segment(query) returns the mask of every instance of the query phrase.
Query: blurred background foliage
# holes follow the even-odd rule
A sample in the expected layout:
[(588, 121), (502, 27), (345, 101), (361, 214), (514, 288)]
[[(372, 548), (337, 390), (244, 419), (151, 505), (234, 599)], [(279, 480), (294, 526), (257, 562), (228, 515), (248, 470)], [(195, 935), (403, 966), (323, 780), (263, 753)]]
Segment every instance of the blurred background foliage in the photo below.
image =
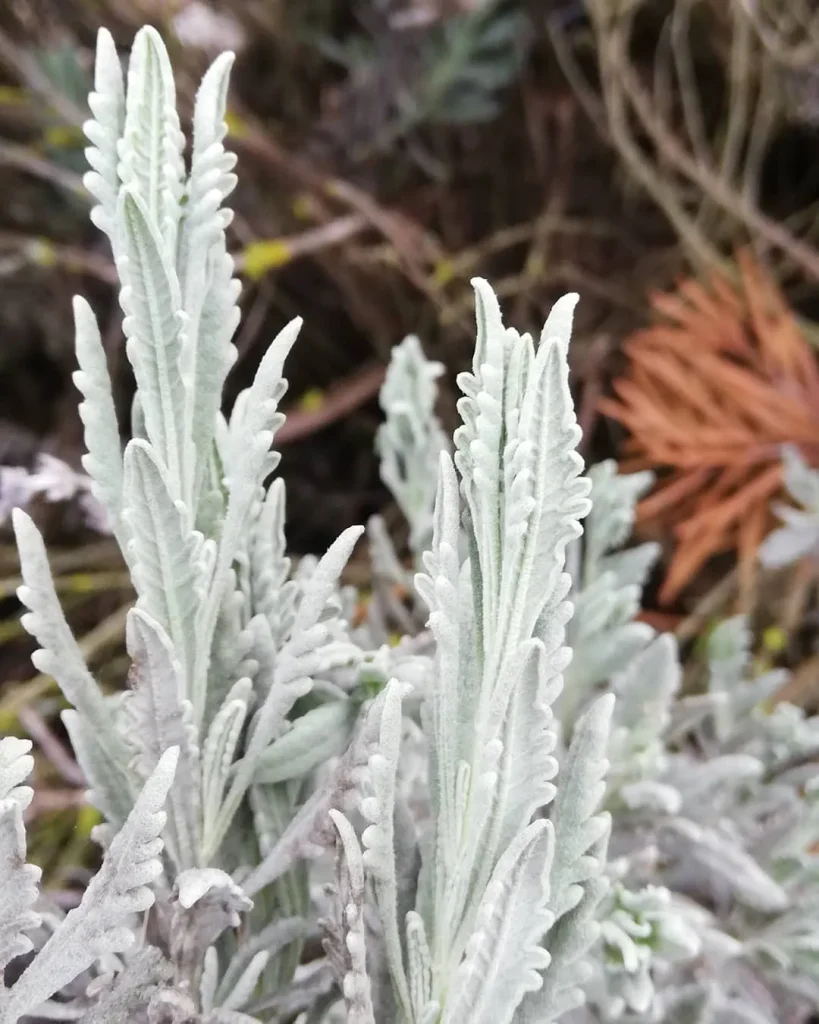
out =
[[(303, 313), (306, 327), (287, 365), (289, 422), (279, 436), (288, 495), (290, 544), (295, 553), (322, 550), (343, 528), (381, 510), (401, 537), (399, 520), (380, 481), (373, 441), (379, 418), (376, 396), (391, 347), (412, 331), (421, 336), (427, 355), (443, 362), (441, 416), (454, 424), (454, 378), (473, 348), (472, 276), (489, 277), (517, 328), (537, 331), (555, 297), (569, 289), (582, 294), (571, 357), (586, 458), (616, 457), (659, 472), (658, 491), (648, 497), (640, 529), (664, 543), (673, 576), (656, 579), (645, 616), (691, 640), (737, 603), (760, 619), (760, 658), (803, 664), (803, 691), (812, 694), (819, 676), (814, 568), (809, 563), (762, 586), (753, 568), (754, 549), (773, 522), (768, 506), (782, 491), (775, 467), (782, 441), (797, 443), (810, 463), (819, 460), (819, 411), (813, 395), (819, 295), (819, 8), (812, 0), (229, 0), (3, 0), (0, 11), (0, 466), (29, 466), (44, 452), (78, 468), (82, 445), (76, 394), (70, 300), (79, 291), (92, 301), (103, 327), (125, 437), (132, 384), (122, 349), (115, 276), (105, 241), (88, 222), (82, 134), (96, 29), (105, 24), (125, 51), (139, 25), (152, 23), (164, 34), (177, 72), (183, 114), (189, 114), (197, 81), (211, 58), (226, 47), (237, 52), (229, 112), (230, 145), (240, 157), (230, 241), (244, 282), (238, 364), (230, 379), (228, 401), (247, 384), (267, 343), (288, 318)], [(123, 677), (122, 624), (131, 593), (111, 545), (88, 532), (70, 502), (38, 508), (66, 603), (94, 668), (113, 686)], [(0, 559), (0, 730), (24, 726), (50, 755), (33, 813), (65, 803), (70, 828), (77, 822), (72, 762), (47, 723), (56, 707), (49, 680), (31, 677), (15, 599), (16, 557), (5, 532)], [(353, 582), (366, 583), (368, 568), (364, 551), (349, 569)], [(732, 451), (714, 443), (715, 433), (739, 439)], [(741, 511), (752, 486), (752, 523)], [(63, 816), (48, 814), (49, 829), (64, 827)]]

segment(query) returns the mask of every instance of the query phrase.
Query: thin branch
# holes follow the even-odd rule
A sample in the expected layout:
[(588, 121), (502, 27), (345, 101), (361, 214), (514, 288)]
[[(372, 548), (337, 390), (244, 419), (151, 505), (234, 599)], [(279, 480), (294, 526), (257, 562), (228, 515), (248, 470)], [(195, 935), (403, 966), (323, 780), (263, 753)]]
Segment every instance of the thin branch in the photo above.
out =
[(289, 179), (294, 186), (314, 193), (325, 200), (335, 200), (362, 217), (385, 238), (389, 240), (398, 255), (401, 268), (412, 283), (438, 305), (434, 291), (430, 286), (427, 268), (444, 259), (445, 253), (441, 245), (429, 232), (400, 214), (383, 208), (371, 196), (346, 181), (323, 173), (303, 157), (287, 152), (257, 126), (243, 117), (242, 129), (232, 140), (237, 148), (253, 156)]
[(39, 712), (32, 705), (21, 709), (18, 716), (20, 721), (30, 736), (39, 746), (49, 763), (71, 786), (84, 788), (86, 784), (85, 776), (77, 763), (50, 728)]
[(318, 409), (311, 411), (296, 409), (288, 411), (286, 421), (276, 434), (276, 444), (280, 446), (303, 439), (343, 418), (373, 398), (378, 392), (383, 382), (385, 371), (381, 365), (364, 370), (333, 385), (325, 394), (321, 405)]
[(622, 79), (627, 95), (644, 126), (653, 136), (656, 142), (674, 162), (677, 170), (707, 193), (727, 211), (767, 242), (785, 253), (812, 278), (819, 280), (819, 252), (795, 238), (779, 224), (769, 218), (721, 179), (712, 167), (699, 164), (687, 153), (667, 126), (658, 121), (632, 69), (622, 67)]
[(119, 282), (116, 270), (111, 260), (78, 247), (59, 243), (47, 238), (41, 238), (9, 232), (0, 232), (0, 246), (12, 246), (27, 263), (44, 268), (58, 267), (68, 272), (90, 276), (111, 285), (115, 285)]
[(55, 86), (24, 48), (10, 39), (4, 32), (0, 31), (0, 61), (13, 71), (22, 82), (34, 93), (40, 96), (54, 112), (58, 114), (66, 123), (80, 128), (88, 116), (86, 109), (76, 104), (58, 91)]
[[(344, 242), (362, 233), (370, 227), (368, 221), (358, 213), (337, 218), (327, 223), (294, 235), (275, 239), (276, 244), (281, 247), (283, 256), (282, 263), (288, 263), (298, 258), (316, 253)], [(247, 259), (244, 254), (239, 254), (235, 259), (237, 270), (243, 273)]]
[(40, 157), (28, 147), (6, 141), (0, 141), (0, 164), (17, 168), (39, 179), (56, 185), (90, 204), (91, 198), (82, 181), (82, 176)]
[[(733, 5), (733, 35), (729, 74), (729, 111), (716, 139), (707, 138), (702, 100), (697, 88), (689, 42), (690, 0), (677, 0), (672, 16), (672, 50), (685, 129), (690, 145), (679, 137), (659, 86), (653, 96), (643, 83), (629, 55), (634, 17), (645, 1), (637, 0), (618, 6), (603, 0), (589, 0), (588, 6), (597, 46), (601, 94), (606, 116), (606, 133), (633, 177), (665, 213), (696, 266), (710, 272), (727, 269), (721, 249), (736, 246), (740, 228), (783, 255), (809, 279), (819, 279), (819, 251), (762, 212), (756, 200), (761, 164), (777, 115), (777, 87), (769, 53), (755, 45), (753, 28), (747, 17), (747, 5)], [(589, 97), (590, 86), (580, 72), (562, 31), (552, 21), (549, 26), (559, 61), (584, 106), (594, 106)], [(649, 142), (650, 150), (637, 140), (643, 132)], [(753, 79), (759, 82), (752, 111)], [(691, 206), (700, 208), (696, 216)]]

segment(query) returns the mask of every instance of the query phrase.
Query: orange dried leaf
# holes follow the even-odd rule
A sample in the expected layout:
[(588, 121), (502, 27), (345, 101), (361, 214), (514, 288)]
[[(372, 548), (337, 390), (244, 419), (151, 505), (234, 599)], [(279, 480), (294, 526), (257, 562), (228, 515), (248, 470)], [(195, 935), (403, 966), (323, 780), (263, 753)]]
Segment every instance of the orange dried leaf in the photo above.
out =
[(637, 521), (670, 530), (678, 543), (659, 597), (663, 604), (675, 600), (705, 563), (716, 553), (735, 549), (739, 560), (742, 593), (750, 593), (757, 549), (770, 523), (770, 503), (782, 493), (780, 460), (782, 443), (799, 444), (807, 459), (819, 459), (819, 366), (778, 286), (748, 251), (737, 254), (738, 283), (718, 275), (708, 282), (682, 281), (674, 292), (651, 296), (657, 322), (632, 334), (623, 347), (630, 363), (627, 372), (613, 383), (614, 397), (600, 399), (600, 411), (623, 424), (630, 433), (625, 449), (628, 467), (651, 468), (659, 473), (658, 488), (639, 505)]

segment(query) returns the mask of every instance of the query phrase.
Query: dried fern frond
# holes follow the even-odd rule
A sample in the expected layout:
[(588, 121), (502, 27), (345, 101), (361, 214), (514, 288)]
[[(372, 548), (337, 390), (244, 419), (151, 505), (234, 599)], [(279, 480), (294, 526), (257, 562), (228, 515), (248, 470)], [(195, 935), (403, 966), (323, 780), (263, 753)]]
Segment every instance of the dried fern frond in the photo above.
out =
[(638, 507), (638, 521), (673, 530), (677, 545), (659, 596), (662, 604), (672, 603), (710, 556), (736, 548), (744, 591), (752, 581), (755, 553), (772, 523), (770, 502), (782, 492), (781, 445), (796, 444), (810, 463), (819, 456), (819, 368), (794, 316), (772, 280), (746, 251), (737, 255), (738, 281), (717, 275), (706, 286), (692, 279), (682, 282), (675, 293), (657, 295), (651, 300), (658, 319), (649, 327), (635, 333), (624, 345), (630, 367), (614, 384), (615, 397), (601, 400), (601, 411), (622, 423), (630, 432), (622, 468), (629, 471), (650, 468), (658, 472), (657, 488)]

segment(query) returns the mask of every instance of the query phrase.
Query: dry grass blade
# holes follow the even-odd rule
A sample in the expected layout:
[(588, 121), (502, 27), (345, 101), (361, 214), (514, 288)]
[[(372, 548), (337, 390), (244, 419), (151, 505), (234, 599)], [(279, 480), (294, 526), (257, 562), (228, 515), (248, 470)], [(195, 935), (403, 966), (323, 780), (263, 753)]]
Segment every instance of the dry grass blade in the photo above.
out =
[(735, 548), (739, 557), (740, 593), (748, 594), (753, 584), (755, 554), (771, 523), (770, 504), (781, 492), (780, 448), (785, 443), (797, 444), (811, 463), (819, 457), (819, 370), (812, 352), (776, 285), (746, 251), (737, 255), (738, 283), (717, 276), (708, 287), (689, 279), (674, 292), (652, 298), (657, 323), (632, 335), (625, 346), (630, 368), (614, 384), (615, 397), (600, 400), (600, 410), (623, 424), (629, 431), (624, 469), (651, 467), (659, 472), (658, 488), (639, 507), (639, 521), (672, 530), (677, 543), (660, 595), (662, 604), (672, 603), (711, 556)]

